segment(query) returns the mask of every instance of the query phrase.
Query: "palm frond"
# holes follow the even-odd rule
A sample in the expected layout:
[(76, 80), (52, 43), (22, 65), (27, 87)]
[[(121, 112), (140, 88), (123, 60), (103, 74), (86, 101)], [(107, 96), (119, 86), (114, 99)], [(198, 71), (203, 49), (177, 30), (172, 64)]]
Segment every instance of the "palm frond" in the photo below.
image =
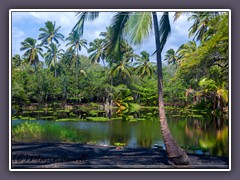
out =
[(92, 21), (98, 17), (99, 16), (99, 12), (77, 12), (76, 15), (78, 19), (77, 23), (76, 24), (73, 28), (72, 31), (78, 31), (80, 36), (84, 35), (83, 34), (84, 26), (85, 21)]
[(121, 56), (120, 51), (120, 42), (122, 41), (124, 33), (124, 29), (129, 18), (131, 14), (130, 12), (118, 12), (113, 18), (112, 24), (111, 27), (111, 44), (109, 44), (108, 50), (108, 54), (110, 57), (115, 55), (113, 54), (117, 54)]
[(126, 28), (125, 28), (124, 32), (129, 38), (130, 42), (136, 45), (141, 43), (143, 39), (144, 39), (149, 36), (150, 32), (152, 28), (152, 21), (151, 12), (136, 12), (131, 15), (126, 24)]
[(170, 35), (171, 29), (170, 23), (169, 20), (169, 16), (168, 12), (164, 12), (160, 20), (160, 25), (159, 23), (160, 29), (159, 28), (160, 39), (160, 51), (162, 51), (165, 44), (169, 35)]

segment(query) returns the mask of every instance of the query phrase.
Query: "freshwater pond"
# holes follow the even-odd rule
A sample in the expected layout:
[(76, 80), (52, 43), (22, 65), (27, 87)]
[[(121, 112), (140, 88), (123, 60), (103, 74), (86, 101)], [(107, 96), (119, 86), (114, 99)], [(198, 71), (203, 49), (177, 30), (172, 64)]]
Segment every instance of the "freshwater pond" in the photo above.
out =
[[(156, 146), (165, 149), (161, 134), (160, 125), (158, 118), (157, 109), (140, 109), (140, 111), (117, 115), (115, 111), (112, 115), (113, 117), (117, 117), (117, 119), (113, 120), (105, 113), (101, 112), (93, 114), (95, 119), (109, 117), (109, 121), (91, 121), (86, 118), (90, 114), (73, 111), (79, 119), (79, 121), (59, 121), (42, 119), (41, 114), (31, 113), (27, 112), (28, 116), (37, 118), (37, 120), (20, 120), (22, 119), (12, 120), (12, 126), (15, 126), (25, 122), (35, 123), (37, 122), (41, 124), (48, 123), (55, 123), (67, 128), (73, 128), (78, 131), (79, 135), (84, 138), (83, 143), (91, 143), (101, 145), (111, 145), (122, 144), (122, 146), (134, 148), (139, 147), (156, 148)], [(228, 120), (223, 118), (219, 118), (211, 116), (197, 115), (191, 112), (186, 114), (180, 114), (175, 111), (167, 110), (167, 116), (169, 127), (174, 138), (180, 146), (190, 153), (211, 155), (218, 156), (228, 156), (229, 151), (228, 148)], [(68, 119), (68, 115), (60, 113), (63, 118)], [(24, 116), (24, 111), (20, 114)]]

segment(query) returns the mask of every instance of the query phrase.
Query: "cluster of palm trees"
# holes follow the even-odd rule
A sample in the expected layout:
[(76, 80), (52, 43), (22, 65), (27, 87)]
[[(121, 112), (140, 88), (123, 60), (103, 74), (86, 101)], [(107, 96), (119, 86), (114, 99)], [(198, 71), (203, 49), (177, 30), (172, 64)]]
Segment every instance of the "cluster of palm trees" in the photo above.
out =
[[(161, 54), (164, 46), (166, 42), (171, 29), (170, 27), (169, 16), (168, 12), (164, 12), (159, 23), (158, 21), (157, 12), (117, 12), (113, 18), (113, 21), (111, 26), (110, 41), (111, 43), (105, 48), (108, 53), (107, 59), (108, 58), (114, 59), (118, 60), (119, 68), (113, 68), (119, 72), (129, 74), (126, 69), (123, 72), (125, 62), (128, 62), (126, 57), (122, 53), (122, 42), (124, 42), (124, 37), (128, 38), (130, 42), (136, 45), (141, 43), (143, 39), (149, 36), (151, 30), (154, 29), (155, 35), (156, 52), (157, 60), (158, 87), (158, 93), (159, 115), (162, 133), (169, 160), (170, 160), (175, 164), (189, 164), (189, 159), (185, 152), (179, 147), (172, 137), (168, 126), (164, 108), (163, 96), (162, 87), (162, 67)], [(97, 18), (99, 14), (98, 12), (79, 12), (78, 15), (79, 20), (75, 26), (74, 25), (74, 30), (77, 30), (82, 35), (84, 27), (84, 22), (88, 20), (93, 20)]]
[[(136, 55), (130, 44), (137, 45), (142, 43), (143, 39), (147, 38), (152, 30), (154, 31), (156, 49), (156, 65), (158, 81), (158, 93), (159, 116), (163, 138), (169, 159), (175, 164), (189, 164), (189, 159), (186, 154), (177, 144), (172, 137), (168, 126), (164, 108), (163, 91), (162, 57), (162, 51), (171, 31), (168, 11), (163, 13), (161, 18), (158, 22), (157, 12), (116, 12), (113, 18), (112, 23), (105, 32), (100, 33), (101, 39), (99, 38), (89, 43), (89, 48), (87, 48), (87, 41), (81, 38), (84, 36), (84, 25), (86, 21), (92, 21), (99, 16), (99, 12), (77, 12), (78, 21), (65, 41), (67, 41), (67, 50), (64, 52), (60, 47), (59, 40), (64, 41), (64, 36), (59, 32), (60, 26), (56, 28), (54, 23), (49, 21), (45, 23), (45, 27), (38, 30), (42, 31), (38, 39), (42, 41), (38, 45), (36, 39), (30, 38), (25, 39), (21, 44), (21, 50), (24, 51), (24, 56), (30, 64), (36, 66), (39, 61), (39, 55), (45, 58), (46, 65), (55, 67), (54, 77), (57, 77), (56, 65), (61, 58), (66, 65), (74, 65), (76, 70), (76, 83), (79, 77), (81, 59), (79, 54), (82, 48), (86, 48), (89, 54), (89, 58), (92, 63), (99, 63), (101, 60), (105, 68), (106, 62), (111, 69), (109, 73), (110, 77), (119, 76), (126, 78), (130, 77), (133, 69), (137, 72), (140, 77), (154, 75), (154, 63), (150, 62), (149, 54), (145, 51), (141, 51), (140, 55)], [(194, 12), (189, 14), (189, 20), (195, 21), (189, 30), (189, 35), (198, 41), (206, 41), (215, 31), (209, 31), (211, 21), (213, 17), (217, 17), (220, 13), (210, 12)], [(168, 50), (164, 58), (170, 64), (178, 64), (180, 67), (182, 63), (187, 61), (192, 52), (196, 51), (198, 47), (196, 41), (191, 41), (181, 46), (176, 52), (172, 49)], [(176, 12), (174, 18), (176, 21), (183, 12)], [(14, 59), (15, 64), (18, 64), (19, 56), (15, 56)], [(47, 52), (43, 55), (43, 49), (43, 44)]]
[[(213, 110), (218, 109), (222, 110), (224, 104), (228, 103), (226, 84), (228, 62), (227, 55), (222, 55), (224, 54), (219, 52), (218, 53), (219, 49), (210, 49), (208, 56), (203, 59), (205, 59), (197, 70), (200, 72), (195, 71), (193, 80), (199, 79), (199, 81), (195, 87), (199, 89), (193, 89), (190, 86), (186, 91), (186, 97), (188, 98), (190, 94), (193, 96), (193, 103), (195, 104), (202, 101), (211, 100)], [(182, 71), (186, 71), (190, 68), (186, 64), (194, 64), (192, 60), (194, 56), (200, 56), (200, 52), (202, 51), (196, 52), (200, 49), (208, 46), (209, 41), (215, 34), (217, 28), (214, 27), (221, 21), (221, 13), (217, 12), (197, 12), (199, 13), (194, 13), (187, 19), (190, 21), (194, 21), (193, 25), (189, 28), (189, 37), (193, 37), (193, 40), (181, 45), (176, 51), (173, 49), (169, 49), (166, 53), (164, 58), (169, 64), (173, 64), (177, 68), (178, 72)], [(219, 71), (216, 70), (215, 74), (223, 74), (217, 77), (207, 75), (213, 67)], [(180, 12), (175, 15), (176, 20), (181, 13)], [(192, 79), (191, 78), (187, 72), (188, 79)], [(223, 39), (227, 37), (226, 33), (224, 37)], [(224, 44), (223, 40), (220, 44)], [(205, 76), (200, 74), (205, 74), (206, 78)], [(224, 75), (226, 77), (220, 77)], [(217, 43), (215, 46), (218, 47)], [(204, 51), (207, 52), (207, 49)]]
[[(78, 78), (80, 70), (80, 52), (83, 48), (87, 49), (89, 54), (89, 58), (92, 63), (100, 63), (101, 60), (105, 68), (105, 60), (111, 68), (109, 76), (113, 76), (120, 75), (125, 78), (131, 76), (132, 70), (131, 66), (134, 66), (138, 74), (142, 76), (148, 75), (149, 76), (153, 74), (154, 70), (154, 64), (150, 62), (149, 55), (146, 51), (141, 52), (141, 56), (135, 54), (133, 49), (130, 45), (126, 40), (121, 41), (121, 45), (120, 52), (113, 55), (109, 53), (109, 49), (112, 41), (112, 27), (108, 27), (106, 32), (102, 32), (100, 35), (104, 39), (94, 39), (94, 41), (89, 43), (89, 49), (87, 46), (87, 40), (81, 38), (79, 30), (73, 30), (65, 40), (64, 35), (59, 33), (60, 27), (59, 25), (56, 29), (56, 22), (47, 21), (44, 28), (38, 29), (42, 32), (39, 36), (38, 40), (42, 40), (40, 44), (37, 44), (37, 40), (29, 37), (24, 40), (21, 44), (20, 50), (24, 52), (23, 56), (32, 66), (33, 64), (36, 69), (36, 65), (41, 62), (39, 56), (44, 57), (45, 63), (48, 67), (53, 66), (55, 70), (54, 77), (57, 77), (57, 73), (56, 66), (60, 59), (67, 65), (74, 65), (76, 70), (76, 82), (78, 82)], [(66, 47), (68, 47), (66, 51), (60, 48), (60, 44), (59, 41), (67, 41)], [(18, 59), (19, 63), (21, 62), (21, 58), (19, 55), (15, 55), (12, 59)], [(43, 53), (44, 49), (45, 47), (46, 53)], [(135, 59), (136, 63), (132, 64)]]
[(192, 53), (197, 50), (197, 43), (194, 41), (189, 41), (188, 43), (184, 44), (183, 44), (179, 47), (177, 51), (176, 51), (173, 49), (172, 48), (167, 51), (164, 57), (164, 61), (165, 59), (168, 63), (169, 64), (178, 64), (176, 65), (181, 66), (181, 63), (185, 61), (190, 57), (191, 53)]

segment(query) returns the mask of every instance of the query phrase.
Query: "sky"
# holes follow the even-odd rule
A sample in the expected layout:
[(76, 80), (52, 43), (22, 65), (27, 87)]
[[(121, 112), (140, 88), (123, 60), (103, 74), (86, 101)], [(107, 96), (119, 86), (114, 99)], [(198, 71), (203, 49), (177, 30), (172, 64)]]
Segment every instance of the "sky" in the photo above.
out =
[[(47, 21), (56, 21), (56, 27), (61, 26), (59, 32), (63, 34), (66, 38), (68, 36), (77, 21), (76, 12), (58, 12), (12, 12), (12, 55), (18, 54), (22, 55), (24, 53), (20, 49), (21, 45), (20, 44), (25, 38), (30, 37), (37, 39), (40, 33), (39, 28), (44, 27), (44, 23)], [(163, 50), (163, 57), (167, 50), (172, 48), (176, 51), (180, 45), (185, 43), (190, 40), (188, 37), (188, 30), (192, 24), (192, 22), (187, 22), (187, 15), (182, 15), (177, 21), (173, 22), (173, 18), (174, 12), (170, 12), (171, 33)], [(98, 18), (92, 22), (86, 22), (84, 28), (84, 33), (82, 38), (87, 40), (88, 44), (92, 41), (97, 38), (101, 38), (100, 33), (106, 31), (106, 27), (110, 26), (114, 12), (101, 12)], [(140, 54), (141, 51), (146, 50), (150, 55), (156, 50), (155, 46), (154, 33), (152, 29), (149, 37), (143, 40), (142, 44), (137, 46), (133, 46), (136, 54)], [(65, 46), (67, 42), (60, 41), (61, 48), (65, 50), (66, 48)], [(88, 56), (87, 50), (83, 48), (80, 53), (84, 55)], [(156, 63), (156, 57), (151, 55), (150, 60)], [(160, 20), (162, 13), (158, 11), (158, 20)], [(40, 43), (40, 41), (37, 42)]]

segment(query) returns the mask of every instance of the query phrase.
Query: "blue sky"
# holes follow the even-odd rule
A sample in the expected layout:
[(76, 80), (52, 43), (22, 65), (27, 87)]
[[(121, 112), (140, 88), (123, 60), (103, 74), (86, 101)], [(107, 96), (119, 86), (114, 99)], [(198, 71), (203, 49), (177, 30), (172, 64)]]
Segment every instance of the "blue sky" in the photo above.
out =
[[(24, 53), (20, 49), (20, 44), (25, 38), (30, 37), (37, 39), (40, 33), (39, 28), (44, 27), (44, 23), (49, 20), (50, 21), (56, 21), (56, 26), (61, 26), (60, 32), (66, 37), (67, 37), (77, 20), (74, 12), (12, 12), (12, 54), (18, 54), (22, 55)], [(190, 40), (188, 37), (188, 30), (192, 23), (187, 21), (187, 16), (181, 16), (177, 21), (173, 22), (173, 12), (170, 12), (171, 34), (164, 48), (163, 52), (163, 56), (168, 49), (173, 48), (175, 51), (182, 44)], [(96, 20), (92, 22), (86, 22), (84, 32), (83, 38), (86, 39), (88, 43), (92, 41), (96, 38), (102, 38), (98, 36), (101, 32), (105, 31), (107, 27), (111, 24), (111, 20), (115, 12), (102, 12)], [(149, 37), (144, 40), (142, 44), (134, 47), (135, 53), (139, 54), (140, 52), (144, 50), (151, 54), (155, 51), (155, 43), (153, 34), (154, 32), (152, 31)], [(88, 55), (87, 50), (83, 49), (80, 54)], [(66, 42), (60, 42), (63, 49), (67, 49), (65, 48)], [(150, 61), (156, 61), (154, 56), (152, 56)], [(158, 12), (159, 20), (162, 14), (163, 13)]]

